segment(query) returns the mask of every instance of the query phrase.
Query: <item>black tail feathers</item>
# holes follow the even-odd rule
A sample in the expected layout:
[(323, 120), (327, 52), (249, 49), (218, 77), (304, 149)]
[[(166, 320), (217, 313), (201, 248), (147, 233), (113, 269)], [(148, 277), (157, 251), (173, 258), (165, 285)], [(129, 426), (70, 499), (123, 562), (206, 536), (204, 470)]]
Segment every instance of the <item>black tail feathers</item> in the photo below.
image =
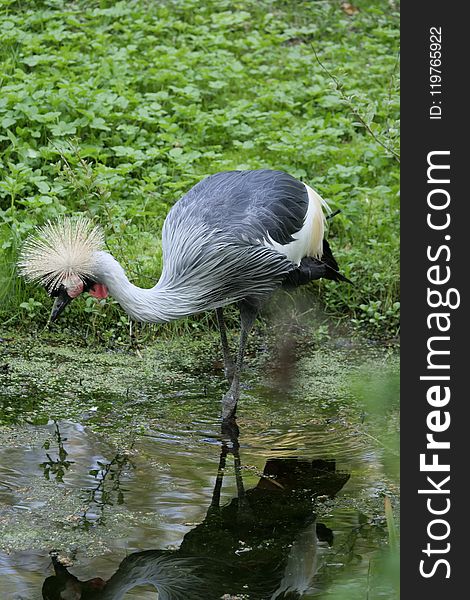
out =
[(336, 281), (342, 281), (351, 284), (353, 283), (339, 272), (339, 267), (333, 255), (330, 246), (325, 238), (323, 241), (323, 254), (321, 259), (317, 259), (312, 257), (307, 257), (303, 258), (299, 266), (288, 274), (284, 280), (283, 285), (289, 287), (302, 285), (317, 279), (324, 278)]
[(327, 268), (326, 273), (323, 277), (337, 281), (343, 281), (353, 285), (352, 281), (347, 278), (339, 272), (339, 267), (336, 260), (333, 255), (330, 247), (328, 242), (325, 238), (323, 241), (323, 254), (320, 262), (324, 263)]

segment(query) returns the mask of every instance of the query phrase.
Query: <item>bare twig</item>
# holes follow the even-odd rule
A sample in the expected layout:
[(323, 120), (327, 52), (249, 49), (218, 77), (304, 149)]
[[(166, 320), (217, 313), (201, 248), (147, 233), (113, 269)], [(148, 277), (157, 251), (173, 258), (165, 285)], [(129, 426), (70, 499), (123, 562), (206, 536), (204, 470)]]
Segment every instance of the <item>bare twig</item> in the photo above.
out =
[(374, 140), (382, 147), (393, 156), (398, 163), (400, 163), (400, 155), (391, 147), (380, 139), (380, 138), (371, 128), (352, 101), (351, 98), (346, 95), (343, 90), (343, 85), (337, 78), (321, 61), (316, 51), (315, 47), (311, 43), (312, 50), (319, 65), (334, 83), (337, 91), (342, 99), (349, 107), (354, 115)]

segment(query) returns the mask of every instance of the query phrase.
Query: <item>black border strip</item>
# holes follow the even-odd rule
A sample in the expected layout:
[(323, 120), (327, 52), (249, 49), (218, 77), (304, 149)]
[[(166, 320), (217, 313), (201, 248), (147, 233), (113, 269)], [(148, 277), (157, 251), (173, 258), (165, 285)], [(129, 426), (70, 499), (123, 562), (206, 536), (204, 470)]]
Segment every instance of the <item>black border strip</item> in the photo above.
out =
[[(465, 373), (470, 372), (469, 320), (466, 310), (468, 294), (468, 265), (470, 232), (466, 221), (470, 202), (467, 179), (470, 169), (467, 165), (468, 147), (468, 106), (467, 90), (470, 31), (470, 9), (467, 3), (429, 1), (421, 3), (407, 2), (402, 3), (401, 60), (402, 86), (401, 243), (402, 301), (401, 399), (402, 411), (401, 455), (402, 473), (401, 538), (401, 567), (402, 597), (411, 600), (423, 597), (427, 600), (465, 597), (466, 591), (468, 521), (463, 509), (467, 499), (465, 463), (469, 450), (464, 443), (470, 439), (468, 412), (469, 397)], [(442, 88), (430, 87), (437, 79), (430, 69), (439, 49), (441, 53)], [(459, 307), (429, 306), (440, 302), (438, 293), (428, 297), (428, 289), (441, 292), (443, 300)], [(436, 449), (426, 447), (429, 434), (445, 445)], [(436, 168), (428, 173), (429, 162), (450, 166), (449, 170)], [(434, 471), (426, 470), (433, 461), (439, 465)], [(431, 283), (430, 279), (442, 281), (449, 275), (447, 283)], [(440, 209), (430, 207), (429, 203), (444, 206)], [(438, 376), (450, 379), (419, 379)], [(446, 386), (451, 396), (446, 403)], [(426, 456), (420, 468), (420, 454)], [(432, 228), (448, 222), (443, 229)], [(430, 317), (434, 312), (447, 316)], [(437, 349), (450, 354), (436, 354)], [(440, 95), (429, 92), (441, 89)]]

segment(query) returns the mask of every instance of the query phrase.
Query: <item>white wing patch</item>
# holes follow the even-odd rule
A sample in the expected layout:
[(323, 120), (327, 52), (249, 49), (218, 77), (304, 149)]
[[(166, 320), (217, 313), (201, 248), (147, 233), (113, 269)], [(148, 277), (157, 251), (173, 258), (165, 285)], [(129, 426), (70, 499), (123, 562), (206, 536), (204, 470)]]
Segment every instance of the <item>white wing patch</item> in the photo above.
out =
[(284, 245), (276, 242), (268, 233), (264, 241), (265, 245), (270, 246), (280, 253), (284, 255), (295, 264), (299, 265), (302, 259), (307, 256), (321, 258), (323, 251), (323, 243), (325, 223), (325, 219), (323, 209), (329, 212), (328, 205), (315, 190), (304, 184), (308, 194), (309, 202), (307, 211), (303, 225), (301, 229), (292, 235), (294, 240)]

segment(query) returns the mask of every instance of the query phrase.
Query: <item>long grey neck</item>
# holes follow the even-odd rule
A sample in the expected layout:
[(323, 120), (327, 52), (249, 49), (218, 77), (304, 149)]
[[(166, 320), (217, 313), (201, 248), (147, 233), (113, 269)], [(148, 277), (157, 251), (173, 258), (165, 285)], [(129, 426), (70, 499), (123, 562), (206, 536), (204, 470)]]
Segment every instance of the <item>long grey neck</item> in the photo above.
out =
[(101, 251), (96, 253), (96, 262), (94, 268), (94, 274), (98, 282), (104, 284), (112, 297), (116, 299), (129, 316), (137, 321), (163, 323), (182, 316), (175, 314), (173, 305), (174, 301), (170, 294), (165, 294), (165, 287), (159, 281), (154, 287), (147, 289), (138, 287), (130, 282), (123, 269), (116, 259), (109, 253)]

